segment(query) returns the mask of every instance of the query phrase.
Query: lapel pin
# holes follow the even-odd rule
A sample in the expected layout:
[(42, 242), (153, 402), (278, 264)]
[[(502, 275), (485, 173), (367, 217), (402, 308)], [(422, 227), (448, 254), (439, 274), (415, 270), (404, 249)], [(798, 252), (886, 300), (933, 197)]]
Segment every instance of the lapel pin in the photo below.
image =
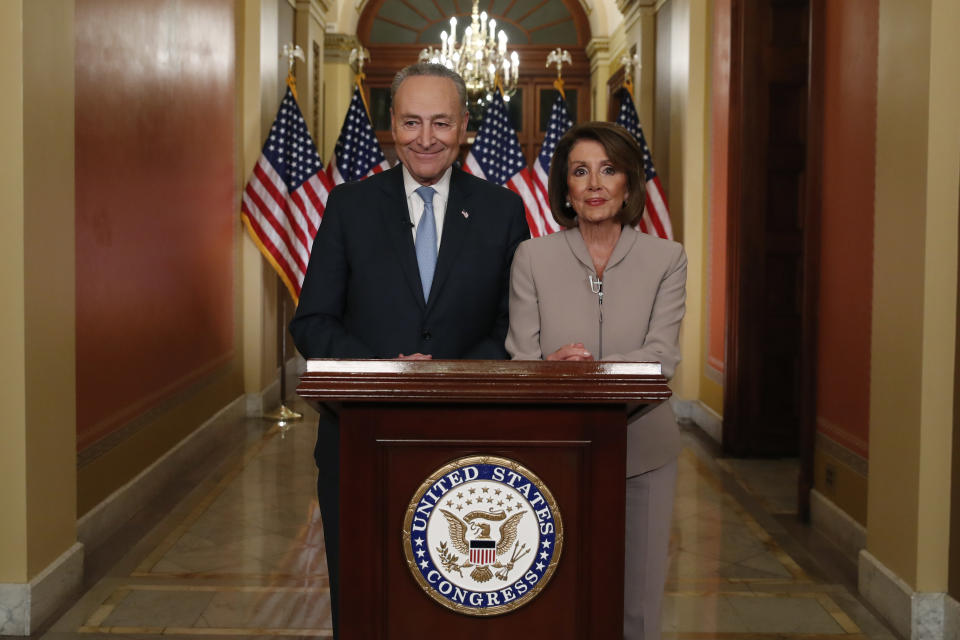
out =
[(461, 210), (461, 215), (466, 219), (470, 218), (469, 217), (469, 213), (465, 210)]

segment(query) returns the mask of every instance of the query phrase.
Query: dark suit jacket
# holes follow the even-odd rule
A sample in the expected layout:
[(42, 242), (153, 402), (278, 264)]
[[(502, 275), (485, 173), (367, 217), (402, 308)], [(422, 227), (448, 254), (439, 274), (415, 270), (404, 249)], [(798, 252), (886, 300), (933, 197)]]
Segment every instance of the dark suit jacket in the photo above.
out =
[(323, 220), (315, 239), (298, 307), (289, 329), (301, 354), (307, 358), (395, 358), (398, 354), (425, 353), (437, 358), (506, 359), (504, 343), (508, 326), (509, 273), (515, 248), (529, 236), (521, 198), (511, 191), (457, 169), (453, 169), (436, 270), (429, 301), (423, 296), (400, 165), (361, 181), (339, 185), (330, 193)]

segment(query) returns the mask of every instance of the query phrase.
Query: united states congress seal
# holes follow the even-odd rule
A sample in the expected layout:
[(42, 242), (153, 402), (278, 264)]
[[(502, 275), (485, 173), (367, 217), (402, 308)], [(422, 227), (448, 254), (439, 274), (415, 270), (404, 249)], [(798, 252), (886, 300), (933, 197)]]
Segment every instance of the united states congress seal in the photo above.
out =
[(560, 559), (563, 541), (563, 527), (560, 511), (550, 491), (538, 477), (516, 461), (501, 457), (471, 456), (455, 460), (437, 470), (423, 482), (411, 499), (404, 521), (403, 546), (408, 566), (414, 578), (429, 597), (442, 605), (460, 613), (475, 616), (489, 616), (509, 612), (527, 604), (539, 594), (550, 580)]

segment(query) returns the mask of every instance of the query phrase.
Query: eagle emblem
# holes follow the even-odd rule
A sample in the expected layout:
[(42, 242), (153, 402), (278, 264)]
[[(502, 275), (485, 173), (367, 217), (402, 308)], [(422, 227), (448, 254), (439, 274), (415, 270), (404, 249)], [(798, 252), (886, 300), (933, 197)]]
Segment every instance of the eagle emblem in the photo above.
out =
[(408, 566), (414, 578), (431, 598), (444, 606), (464, 614), (486, 616), (513, 610), (539, 594), (549, 581), (559, 561), (563, 540), (563, 527), (558, 505), (547, 487), (536, 475), (516, 461), (494, 456), (470, 456), (455, 460), (437, 470), (423, 482), (411, 501), (404, 520), (403, 543)]
[[(474, 511), (466, 515), (463, 520), (446, 510), (440, 509), (441, 513), (447, 519), (451, 544), (454, 549), (469, 556), (469, 563), (474, 566), (471, 577), (481, 583), (490, 580), (494, 575), (488, 566), (500, 569), (496, 576), (506, 581), (516, 561), (530, 551), (523, 544), (506, 565), (496, 559), (509, 551), (517, 537), (518, 523), (525, 513), (521, 511), (509, 517), (502, 511)], [(490, 522), (505, 521), (500, 525), (498, 540), (491, 539), (490, 533), (492, 528)]]

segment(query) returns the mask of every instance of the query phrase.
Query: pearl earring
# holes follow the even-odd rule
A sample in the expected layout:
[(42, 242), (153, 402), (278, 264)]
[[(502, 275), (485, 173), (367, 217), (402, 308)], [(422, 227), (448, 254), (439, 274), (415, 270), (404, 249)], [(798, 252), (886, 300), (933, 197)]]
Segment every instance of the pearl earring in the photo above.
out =
[(571, 208), (572, 205), (571, 204), (569, 200), (568, 199), (565, 203), (565, 207), (567, 208)]

